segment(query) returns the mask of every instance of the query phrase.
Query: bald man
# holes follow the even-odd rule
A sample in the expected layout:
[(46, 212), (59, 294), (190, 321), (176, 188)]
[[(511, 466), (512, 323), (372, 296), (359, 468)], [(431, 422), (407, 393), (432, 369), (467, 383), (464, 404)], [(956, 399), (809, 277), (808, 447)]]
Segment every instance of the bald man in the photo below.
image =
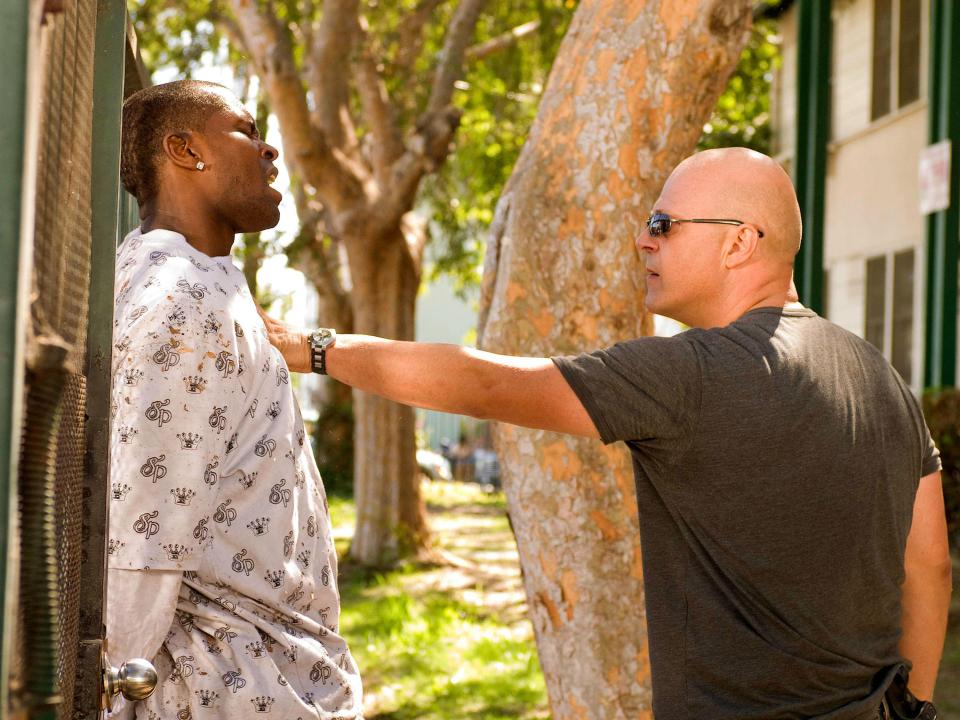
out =
[(647, 308), (692, 327), (674, 338), (641, 338), (578, 356), (546, 359), (507, 357), (453, 346), (396, 342), (353, 335), (313, 340), (267, 318), (268, 331), (294, 371), (323, 370), (344, 383), (407, 404), (627, 444), (633, 456), (640, 516), (655, 717), (661, 720), (828, 718), (835, 720), (888, 717), (882, 707), (887, 688), (890, 702), (907, 701), (902, 679), (911, 663), (910, 689), (919, 697), (931, 697), (942, 648), (950, 590), (950, 567), (937, 453), (913, 393), (875, 348), (795, 302), (790, 279), (801, 236), (801, 213), (789, 178), (772, 159), (743, 148), (700, 152), (679, 165), (667, 181), (637, 245), (646, 262)]

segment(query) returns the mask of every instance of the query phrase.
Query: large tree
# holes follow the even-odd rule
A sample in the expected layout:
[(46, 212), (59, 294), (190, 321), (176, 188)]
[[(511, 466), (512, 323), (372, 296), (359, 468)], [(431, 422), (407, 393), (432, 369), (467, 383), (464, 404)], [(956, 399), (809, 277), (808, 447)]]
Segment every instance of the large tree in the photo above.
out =
[[(750, 0), (583, 0), (554, 64), (531, 134), (497, 206), (489, 238), (483, 288), (481, 342), (484, 348), (502, 353), (539, 356), (574, 353), (650, 333), (652, 321), (645, 311), (642, 264), (633, 241), (670, 170), (693, 150), (748, 37), (751, 20)], [(524, 583), (554, 718), (650, 718), (649, 668), (644, 618), (642, 563), (636, 503), (629, 458), (623, 447), (603, 448), (597, 442), (501, 425), (495, 432), (509, 508), (524, 571)]]
[[(536, 107), (538, 71), (548, 67), (575, 3), (570, 0), (525, 0), (513, 3), (489, 0), (404, 0), (388, 3), (354, 0), (141, 0), (135, 12), (142, 37), (161, 63), (172, 62), (187, 71), (223, 36), (230, 42), (229, 60), (241, 75), (258, 77), (263, 103), (279, 120), (283, 161), (290, 172), (300, 225), (299, 237), (286, 249), (295, 266), (304, 271), (319, 291), (322, 321), (341, 329), (401, 339), (413, 339), (415, 302), (429, 233), (426, 221), (411, 211), (418, 202), (439, 221), (446, 246), (437, 265), (468, 277), (479, 255), (476, 229), (485, 223), (512, 159), (517, 154)], [(359, 562), (376, 564), (427, 546), (428, 531), (420, 498), (414, 450), (414, 416), (411, 410), (359, 392), (354, 395), (355, 451), (354, 485), (358, 519), (351, 554)], [(461, 158), (420, 192), (425, 180), (442, 168), (451, 154), (461, 118), (468, 120)], [(251, 278), (264, 248), (257, 238), (244, 238)], [(331, 405), (338, 414), (346, 403), (343, 388), (332, 388)], [(517, 55), (533, 39), (534, 52)]]

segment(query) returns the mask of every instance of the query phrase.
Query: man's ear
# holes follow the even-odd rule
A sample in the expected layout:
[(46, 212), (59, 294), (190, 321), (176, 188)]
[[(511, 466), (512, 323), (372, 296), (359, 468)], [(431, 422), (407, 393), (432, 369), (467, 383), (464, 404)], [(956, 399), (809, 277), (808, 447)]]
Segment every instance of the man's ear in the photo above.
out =
[(162, 145), (165, 154), (176, 166), (191, 170), (195, 169), (198, 162), (202, 161), (201, 154), (195, 148), (196, 143), (192, 133), (182, 132), (168, 135), (164, 137)]
[(725, 266), (729, 269), (734, 269), (742, 266), (753, 258), (758, 248), (759, 236), (756, 229), (748, 225), (741, 225), (729, 241), (724, 258)]

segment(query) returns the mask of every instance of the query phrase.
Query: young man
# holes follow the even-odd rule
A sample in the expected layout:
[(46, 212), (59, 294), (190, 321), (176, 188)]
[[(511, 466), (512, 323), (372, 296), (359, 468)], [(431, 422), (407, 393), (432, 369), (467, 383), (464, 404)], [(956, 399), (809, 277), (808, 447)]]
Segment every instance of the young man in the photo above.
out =
[(229, 257), (235, 234), (272, 228), (279, 219), (280, 194), (271, 188), (278, 152), (260, 138), (252, 117), (229, 91), (214, 84), (186, 81), (151, 87), (132, 96), (124, 105), (121, 177), (125, 186), (140, 202), (141, 226), (124, 240), (117, 257), (107, 633), (108, 651), (118, 661), (139, 655), (154, 660), (161, 679), (155, 694), (137, 706), (137, 717), (234, 718), (269, 712), (275, 716), (350, 719), (362, 717), (362, 694), (358, 671), (338, 628), (337, 563), (322, 482), (309, 446), (284, 359), (270, 343), (242, 274)]
[[(633, 456), (640, 516), (655, 714), (658, 720), (817, 718), (836, 720), (878, 718), (882, 696), (902, 663), (912, 663), (911, 688), (919, 697), (931, 697), (943, 643), (950, 592), (950, 566), (937, 452), (912, 392), (875, 348), (792, 301), (792, 267), (801, 239), (801, 216), (789, 178), (772, 159), (743, 148), (703, 152), (686, 160), (671, 175), (637, 244), (646, 261), (647, 308), (694, 328), (673, 338), (642, 338), (579, 356), (548, 359), (507, 357), (453, 346), (395, 342), (363, 336), (341, 336), (319, 353), (328, 374), (348, 384), (407, 404), (628, 444)], [(308, 371), (313, 360), (305, 335), (266, 318), (269, 333), (295, 371)]]

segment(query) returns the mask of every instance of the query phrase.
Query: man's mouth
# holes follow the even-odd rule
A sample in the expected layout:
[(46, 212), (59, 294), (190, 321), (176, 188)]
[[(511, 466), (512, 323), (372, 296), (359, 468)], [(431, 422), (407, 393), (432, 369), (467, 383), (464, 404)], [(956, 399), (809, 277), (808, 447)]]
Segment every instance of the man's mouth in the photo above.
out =
[(278, 175), (278, 169), (274, 167), (271, 169), (266, 178), (266, 184), (272, 186), (276, 182)]

